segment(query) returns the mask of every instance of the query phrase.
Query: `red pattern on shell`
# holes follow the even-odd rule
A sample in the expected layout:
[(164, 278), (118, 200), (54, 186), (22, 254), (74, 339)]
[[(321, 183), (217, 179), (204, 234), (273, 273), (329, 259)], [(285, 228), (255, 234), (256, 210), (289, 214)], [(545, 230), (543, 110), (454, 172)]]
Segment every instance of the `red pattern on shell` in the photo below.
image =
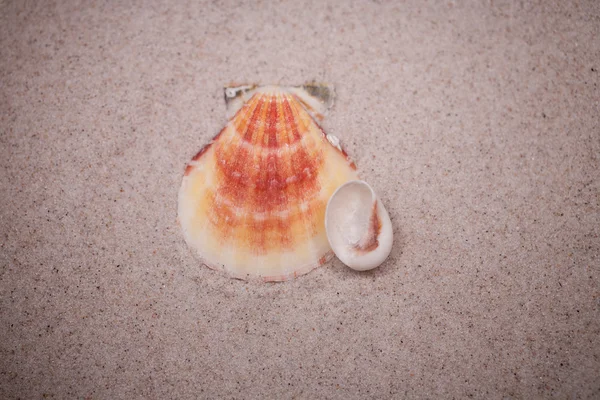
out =
[[(325, 204), (317, 197), (320, 190), (318, 178), (323, 162), (322, 143), (314, 143), (314, 135), (307, 139), (306, 133), (316, 128), (320, 131), (319, 140), (327, 141), (322, 129), (307, 112), (294, 95), (283, 93), (256, 93), (241, 108), (218, 135), (194, 157), (192, 161), (197, 161), (211, 149), (216, 162), (215, 181), (219, 182), (212, 192), (205, 193), (210, 211), (208, 220), (222, 242), (233, 242), (255, 254), (265, 254), (276, 248), (291, 249), (296, 242), (309, 239), (318, 229), (313, 210), (324, 208)], [(193, 169), (193, 162), (186, 169), (186, 177)], [(254, 217), (238, 210), (252, 210)], [(323, 257), (317, 261), (320, 265), (325, 261)], [(303, 202), (307, 209), (299, 209)], [(293, 229), (299, 225), (303, 229)]]

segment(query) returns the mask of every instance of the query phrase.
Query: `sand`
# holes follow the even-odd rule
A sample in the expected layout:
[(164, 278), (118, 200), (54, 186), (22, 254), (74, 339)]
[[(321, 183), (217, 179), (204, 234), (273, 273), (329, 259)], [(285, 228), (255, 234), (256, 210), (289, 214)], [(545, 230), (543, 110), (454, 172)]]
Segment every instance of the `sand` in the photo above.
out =
[[(597, 1), (489, 2), (408, 2), (229, 2), (0, 2), (0, 399), (213, 399), (556, 398), (600, 398), (600, 5)], [(222, 87), (230, 83), (294, 84), (314, 80), (336, 85), (337, 101), (322, 125), (326, 131), (337, 136), (390, 212), (396, 238), (391, 256), (380, 268), (368, 273), (353, 272), (336, 260), (296, 280), (287, 283), (263, 284), (230, 279), (199, 264), (185, 244), (176, 220), (177, 194), (186, 162), (226, 124)]]

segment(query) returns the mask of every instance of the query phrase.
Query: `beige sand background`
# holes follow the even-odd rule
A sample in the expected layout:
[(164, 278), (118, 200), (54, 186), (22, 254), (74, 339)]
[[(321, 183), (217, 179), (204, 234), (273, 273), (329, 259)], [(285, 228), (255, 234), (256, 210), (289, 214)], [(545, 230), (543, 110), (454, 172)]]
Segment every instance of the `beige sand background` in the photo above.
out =
[[(415, 2), (200, 2), (0, 1), (0, 196), (0, 398), (7, 399), (367, 398), (600, 398), (600, 2), (519, 1)], [(299, 83), (313, 79), (335, 83), (338, 97), (323, 127), (340, 138), (366, 178), (380, 195), (393, 220), (396, 246), (387, 262), (372, 273), (352, 273), (337, 260), (291, 283), (257, 284), (228, 279), (200, 265), (185, 245), (176, 221), (177, 193), (185, 164), (225, 123), (222, 86), (230, 82)]]

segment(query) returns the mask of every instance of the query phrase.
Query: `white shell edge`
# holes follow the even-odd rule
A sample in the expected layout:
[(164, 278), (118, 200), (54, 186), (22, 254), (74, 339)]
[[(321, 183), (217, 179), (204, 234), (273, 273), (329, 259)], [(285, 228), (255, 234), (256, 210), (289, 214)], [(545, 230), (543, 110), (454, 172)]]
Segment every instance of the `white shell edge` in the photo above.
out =
[[(346, 183), (338, 188), (330, 198), (327, 205), (325, 217), (325, 225), (327, 237), (331, 247), (336, 256), (346, 265), (352, 269), (359, 271), (365, 271), (373, 269), (382, 264), (387, 258), (391, 251), (393, 243), (393, 230), (389, 214), (368, 183), (361, 180), (354, 180)], [(368, 188), (371, 193), (372, 202), (363, 206), (373, 210), (373, 202), (377, 203), (377, 213), (381, 222), (381, 228), (377, 236), (378, 246), (372, 250), (368, 251), (358, 252), (349, 244), (340, 243), (339, 237), (334, 237), (340, 229), (334, 229), (334, 226), (346, 221), (336, 221), (333, 213), (331, 207), (338, 207), (339, 200), (338, 197), (344, 195), (345, 191), (352, 190), (352, 187), (357, 185)]]

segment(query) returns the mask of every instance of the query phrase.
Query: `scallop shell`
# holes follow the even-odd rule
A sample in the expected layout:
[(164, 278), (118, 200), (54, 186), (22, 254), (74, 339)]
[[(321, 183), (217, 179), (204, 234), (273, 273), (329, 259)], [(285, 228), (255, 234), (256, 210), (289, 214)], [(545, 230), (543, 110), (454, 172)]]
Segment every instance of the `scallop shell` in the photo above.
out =
[(218, 135), (195, 155), (186, 168), (179, 194), (178, 217), (187, 243), (209, 267), (224, 271), (234, 278), (247, 279), (257, 277), (269, 281), (281, 281), (304, 274), (323, 264), (331, 253), (325, 230), (325, 211), (328, 200), (338, 187), (348, 181), (357, 179), (356, 168), (339, 145), (337, 138), (325, 134), (314, 118), (320, 118), (332, 101), (332, 88), (324, 85), (308, 85), (300, 87), (259, 87), (249, 86), (225, 89), (225, 97), (231, 119)]
[(393, 231), (390, 218), (385, 208), (372, 189), (366, 182), (357, 180), (348, 182), (338, 188), (328, 202), (325, 221), (327, 236), (333, 251), (340, 260), (350, 268), (360, 271), (370, 270), (377, 267), (387, 258), (391, 251), (393, 240)]

